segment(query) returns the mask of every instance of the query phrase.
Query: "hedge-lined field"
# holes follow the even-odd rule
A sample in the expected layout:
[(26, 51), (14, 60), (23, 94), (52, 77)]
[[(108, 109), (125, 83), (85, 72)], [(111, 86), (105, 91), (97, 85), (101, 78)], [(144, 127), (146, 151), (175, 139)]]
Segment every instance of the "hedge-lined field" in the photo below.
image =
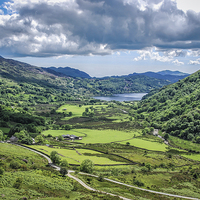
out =
[(79, 136), (84, 136), (85, 134), (88, 136), (81, 138), (83, 139), (78, 141), (84, 143), (105, 143), (116, 142), (126, 140), (128, 140), (136, 136), (142, 135), (141, 134), (140, 130), (132, 131), (120, 131), (107, 129), (105, 130), (84, 129), (83, 129), (76, 129), (75, 131), (73, 130), (66, 131), (64, 130), (48, 130), (41, 133), (44, 134), (46, 137), (49, 133), (50, 134), (53, 136), (57, 136), (65, 134), (67, 134)]
[[(166, 144), (157, 142), (155, 141), (146, 140), (138, 138), (132, 138), (134, 139), (128, 140), (129, 144), (130, 142), (130, 145), (140, 148), (141, 148), (154, 151), (165, 151), (169, 150), (167, 148), (168, 146)], [(122, 144), (126, 144), (127, 141), (125, 141), (121, 142)]]
[(67, 120), (74, 117), (81, 117), (83, 112), (85, 112), (86, 107), (87, 108), (90, 109), (88, 108), (92, 107), (97, 110), (100, 111), (101, 108), (105, 108), (109, 105), (85, 105), (81, 106), (77, 105), (65, 104), (67, 105), (64, 105), (58, 108), (56, 112), (60, 113), (64, 113), (62, 112), (67, 113), (72, 112), (72, 116), (68, 116), (63, 119)]
[(89, 159), (93, 161), (95, 165), (96, 164), (108, 165), (117, 164), (125, 164), (125, 162), (118, 162), (110, 159), (106, 157), (107, 155), (96, 151), (84, 149), (79, 149), (73, 150), (67, 149), (53, 148), (46, 146), (36, 145), (32, 146), (34, 145), (30, 146), (30, 147), (45, 153), (45, 154), (50, 155), (51, 152), (53, 151), (57, 151), (61, 158), (61, 159), (65, 159), (67, 160), (69, 164), (81, 164), (82, 161), (86, 159)]

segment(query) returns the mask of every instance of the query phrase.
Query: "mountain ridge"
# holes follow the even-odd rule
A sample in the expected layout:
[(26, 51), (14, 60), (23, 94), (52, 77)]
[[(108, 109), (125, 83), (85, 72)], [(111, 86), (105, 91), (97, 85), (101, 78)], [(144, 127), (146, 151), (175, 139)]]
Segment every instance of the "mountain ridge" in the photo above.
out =
[[(84, 78), (91, 78), (90, 75), (85, 72), (82, 71), (74, 68), (68, 67), (57, 67), (59, 68), (55, 67), (49, 67), (46, 69), (50, 69), (54, 71), (58, 72), (67, 76), (69, 76), (77, 78), (77, 77)], [(43, 69), (45, 69), (44, 67)]]

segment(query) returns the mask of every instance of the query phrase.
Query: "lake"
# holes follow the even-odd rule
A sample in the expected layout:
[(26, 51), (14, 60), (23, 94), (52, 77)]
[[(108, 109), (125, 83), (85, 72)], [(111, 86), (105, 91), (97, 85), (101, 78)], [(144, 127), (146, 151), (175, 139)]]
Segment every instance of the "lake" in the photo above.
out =
[(115, 94), (112, 96), (105, 96), (93, 97), (93, 98), (107, 101), (111, 101), (113, 100), (122, 102), (123, 101), (136, 101), (141, 100), (143, 96), (147, 94), (148, 93), (127, 93), (123, 94)]

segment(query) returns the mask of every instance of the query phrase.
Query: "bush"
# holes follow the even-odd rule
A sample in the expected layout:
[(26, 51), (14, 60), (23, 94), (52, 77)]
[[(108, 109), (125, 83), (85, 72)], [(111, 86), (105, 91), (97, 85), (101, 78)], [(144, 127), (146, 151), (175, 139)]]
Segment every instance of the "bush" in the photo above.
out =
[(50, 159), (51, 159), (53, 163), (58, 164), (60, 164), (61, 159), (56, 151), (52, 151), (50, 155)]
[(21, 166), (19, 162), (15, 161), (11, 161), (10, 166), (12, 169), (19, 169), (20, 167)]
[(4, 174), (4, 170), (1, 166), (0, 169), (0, 176)]
[(69, 167), (69, 165), (66, 159), (65, 159), (61, 161), (60, 166), (65, 167)]
[(87, 159), (83, 161), (80, 166), (80, 171), (88, 173), (92, 173), (94, 168), (94, 164), (91, 160)]
[(60, 170), (60, 174), (64, 177), (68, 172), (66, 167), (61, 167)]
[(144, 185), (144, 183), (138, 180), (134, 180), (133, 183), (139, 187), (145, 186)]
[(20, 189), (23, 181), (23, 178), (19, 178), (19, 176), (16, 180), (16, 181), (13, 185), (14, 188), (19, 189)]

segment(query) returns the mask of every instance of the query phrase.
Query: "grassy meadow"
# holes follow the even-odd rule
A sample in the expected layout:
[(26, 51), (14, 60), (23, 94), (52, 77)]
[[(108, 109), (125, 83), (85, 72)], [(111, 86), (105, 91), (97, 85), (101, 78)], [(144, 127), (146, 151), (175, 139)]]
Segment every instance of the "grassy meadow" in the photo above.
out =
[(170, 144), (182, 149), (185, 149), (195, 151), (200, 152), (200, 144), (194, 143), (191, 141), (181, 139), (177, 137), (171, 136), (170, 134), (169, 140)]
[(121, 144), (126, 144), (128, 141), (130, 144), (130, 145), (140, 148), (141, 148), (154, 151), (166, 151), (168, 150), (168, 146), (166, 144), (157, 142), (158, 141), (151, 141), (139, 138), (133, 138), (133, 139), (126, 141), (121, 142)]
[(77, 105), (65, 104), (67, 105), (62, 105), (62, 106), (58, 108), (56, 112), (59, 113), (64, 113), (62, 112), (67, 113), (72, 112), (72, 116), (68, 116), (62, 119), (66, 120), (70, 120), (68, 119), (76, 117), (81, 117), (83, 112), (85, 112), (86, 107), (87, 108), (89, 109), (91, 107), (97, 111), (101, 111), (102, 108), (105, 108), (106, 110), (107, 105), (81, 105), (82, 106)]
[(111, 160), (108, 158), (102, 153), (100, 153), (96, 151), (85, 149), (73, 149), (75, 150), (69, 149), (64, 149), (57, 147), (59, 148), (52, 148), (47, 146), (35, 145), (34, 146), (30, 146), (30, 147), (40, 151), (48, 155), (53, 151), (57, 151), (60, 156), (61, 159), (65, 159), (67, 160), (69, 164), (76, 164), (80, 165), (83, 160), (88, 159), (92, 160), (94, 163), (95, 164), (107, 165), (120, 164), (125, 164), (125, 162), (119, 162), (112, 160)]
[(41, 133), (44, 134), (46, 137), (49, 133), (50, 134), (53, 136), (57, 136), (65, 134), (65, 135), (67, 134), (81, 136), (85, 136), (86, 134), (86, 137), (83, 137), (82, 140), (78, 140), (78, 142), (87, 143), (103, 143), (118, 142), (126, 140), (129, 140), (134, 137), (137, 136), (141, 135), (141, 131), (140, 130), (130, 131), (120, 131), (108, 129), (104, 130), (86, 129), (77, 129), (73, 130), (73, 129), (68, 131), (64, 130), (47, 130)]

